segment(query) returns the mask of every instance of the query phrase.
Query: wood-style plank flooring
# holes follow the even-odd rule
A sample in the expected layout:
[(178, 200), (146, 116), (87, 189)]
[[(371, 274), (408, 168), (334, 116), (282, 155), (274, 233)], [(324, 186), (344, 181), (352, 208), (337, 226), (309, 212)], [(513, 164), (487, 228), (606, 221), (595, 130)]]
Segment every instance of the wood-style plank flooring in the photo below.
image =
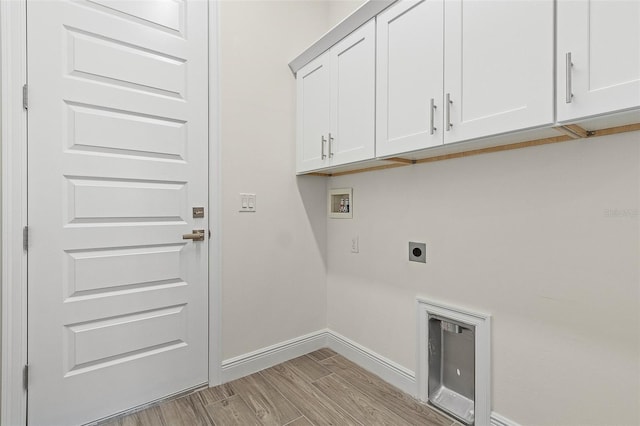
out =
[(239, 425), (243, 426), (260, 425), (278, 426), (345, 425), (367, 426), (372, 425), (388, 425), (459, 426), (457, 423), (416, 400), (333, 351), (325, 348), (229, 383), (158, 404), (137, 412), (101, 423), (100, 426), (180, 426), (205, 425), (224, 426)]

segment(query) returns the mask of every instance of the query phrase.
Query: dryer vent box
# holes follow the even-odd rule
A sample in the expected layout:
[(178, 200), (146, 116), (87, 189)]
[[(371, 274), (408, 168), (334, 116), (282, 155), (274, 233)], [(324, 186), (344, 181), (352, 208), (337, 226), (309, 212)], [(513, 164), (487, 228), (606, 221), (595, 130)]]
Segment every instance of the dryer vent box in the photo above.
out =
[(431, 404), (453, 416), (465, 424), (474, 425), (475, 379), (475, 327), (435, 315), (429, 315), (428, 324), (429, 329), (428, 352), (428, 399)]

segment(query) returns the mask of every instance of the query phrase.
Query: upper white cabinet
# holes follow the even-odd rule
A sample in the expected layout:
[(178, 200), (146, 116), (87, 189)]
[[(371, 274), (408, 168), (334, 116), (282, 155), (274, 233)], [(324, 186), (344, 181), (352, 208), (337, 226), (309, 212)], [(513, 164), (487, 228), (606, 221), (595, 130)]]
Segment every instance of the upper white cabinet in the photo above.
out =
[[(486, 148), (554, 137), (591, 137), (604, 128), (627, 131), (640, 121), (640, 0), (397, 0), (370, 0), (293, 61), (289, 67), (297, 73), (298, 95), (298, 174), (375, 158), (380, 161), (371, 167), (411, 163), (430, 157), (453, 154), (478, 147)], [(341, 167), (344, 172), (362, 166)], [(455, 143), (482, 140), (472, 144)]]
[(462, 141), (519, 130), (549, 125), (554, 122), (553, 96), (554, 52), (554, 0), (506, 1), (472, 0), (446, 0), (444, 8), (444, 41), (445, 143)]
[(443, 10), (444, 4), (442, 0), (423, 0), (419, 1), (400, 1), (377, 17), (377, 84), (376, 155), (385, 156), (436, 146), (443, 143), (442, 129), (443, 69)]
[(314, 60), (298, 72), (297, 81), (297, 171), (303, 171), (317, 169), (324, 166), (327, 158), (328, 140), (328, 134), (330, 126), (330, 84), (329, 57), (328, 52)]
[(627, 110), (640, 107), (640, 0), (558, 0), (557, 9), (557, 115), (559, 123), (614, 112)]
[(371, 21), (344, 39), (330, 50), (331, 72), (331, 137), (329, 154), (332, 165), (338, 165), (374, 157), (375, 147), (375, 19)]
[(297, 76), (297, 173), (374, 158), (375, 150), (375, 21), (371, 20), (338, 43), (328, 51), (298, 71)]
[(401, 0), (377, 17), (377, 136), (376, 155), (390, 156), (442, 144), (470, 140), (514, 131), (546, 126), (554, 123), (554, 37), (554, 0), (516, 1), (461, 0)]

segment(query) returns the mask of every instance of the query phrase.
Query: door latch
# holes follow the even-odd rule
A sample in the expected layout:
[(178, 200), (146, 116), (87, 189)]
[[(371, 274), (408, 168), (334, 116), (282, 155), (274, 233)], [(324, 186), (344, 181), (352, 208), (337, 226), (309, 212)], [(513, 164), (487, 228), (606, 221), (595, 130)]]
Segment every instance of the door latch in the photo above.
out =
[(196, 229), (198, 230), (193, 230), (193, 232), (189, 234), (183, 234), (182, 238), (183, 240), (204, 241), (205, 237), (205, 230), (203, 229)]

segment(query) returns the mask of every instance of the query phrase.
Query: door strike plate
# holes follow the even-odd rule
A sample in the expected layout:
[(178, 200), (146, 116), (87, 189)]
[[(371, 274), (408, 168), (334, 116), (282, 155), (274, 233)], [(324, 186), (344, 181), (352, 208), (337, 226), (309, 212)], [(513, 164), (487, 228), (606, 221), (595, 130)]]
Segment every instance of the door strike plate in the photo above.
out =
[(193, 214), (193, 218), (204, 218), (204, 207), (194, 207), (192, 208)]

